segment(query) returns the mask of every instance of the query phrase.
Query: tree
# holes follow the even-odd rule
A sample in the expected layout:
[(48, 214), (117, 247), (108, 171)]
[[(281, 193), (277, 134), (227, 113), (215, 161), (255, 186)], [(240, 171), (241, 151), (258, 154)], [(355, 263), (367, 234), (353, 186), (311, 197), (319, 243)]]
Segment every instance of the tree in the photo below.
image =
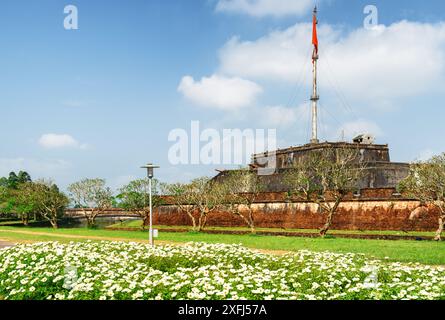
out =
[(9, 200), (9, 191), (5, 185), (0, 184), (0, 215), (2, 215), (6, 213), (10, 213), (11, 212), (7, 212), (6, 208), (8, 204)]
[[(149, 204), (148, 183), (148, 179), (140, 179), (132, 181), (120, 189), (120, 193), (118, 196), (121, 202), (120, 202), (119, 206), (127, 211), (136, 213), (140, 216), (143, 221), (142, 225), (142, 229), (145, 229), (145, 222), (149, 214)], [(156, 179), (152, 179), (152, 207), (155, 208), (162, 205), (163, 201), (160, 195), (160, 191), (161, 187), (159, 181)]]
[(17, 189), (18, 185), (24, 183), (31, 182), (32, 180), (30, 175), (25, 171), (20, 171), (18, 175), (14, 172), (10, 172), (7, 179), (6, 177), (0, 177), (0, 185), (1, 187), (5, 187), (11, 189)]
[(19, 182), (18, 177), (15, 172), (11, 172), (9, 173), (8, 182), (8, 188), (13, 189), (17, 188), (17, 186)]
[(442, 155), (432, 157), (429, 161), (413, 163), (410, 167), (409, 175), (400, 183), (399, 187), (400, 191), (404, 193), (408, 196), (419, 200), (424, 205), (437, 208), (439, 213), (438, 222), (438, 228), (436, 232), (435, 239), (436, 241), (440, 241), (445, 227), (445, 153), (441, 154)]
[(205, 227), (207, 223), (208, 216), (212, 213), (222, 207), (224, 194), (221, 185), (207, 177), (203, 177), (195, 179), (191, 182), (191, 191), (194, 195), (194, 202), (197, 208), (199, 213), (198, 224), (198, 232), (202, 231)]
[(20, 171), (17, 176), (17, 181), (19, 184), (24, 183), (31, 182), (32, 180), (30, 175), (25, 171)]
[(69, 203), (68, 197), (60, 191), (56, 184), (48, 180), (38, 180), (40, 181), (27, 183), (23, 185), (23, 189), (22, 191), (28, 202), (32, 204), (33, 210), (37, 210), (40, 216), (44, 219), (50, 222), (53, 228), (58, 228), (58, 220), (64, 213), (65, 208)]
[(6, 187), (1, 185), (0, 186), (0, 204), (3, 200), (4, 201), (8, 194), (8, 191)]
[(81, 209), (87, 221), (88, 228), (95, 228), (97, 216), (112, 207), (113, 196), (110, 188), (106, 187), (106, 183), (105, 180), (96, 178), (97, 179), (84, 179), (78, 182), (71, 184), (68, 188), (71, 198), (75, 205)]
[(7, 188), (8, 186), (8, 178), (4, 177), (1, 177), (0, 180), (0, 187)]
[(193, 183), (186, 184), (182, 183), (176, 183), (172, 184), (166, 185), (166, 194), (172, 197), (173, 202), (180, 211), (186, 213), (190, 219), (192, 223), (192, 231), (197, 231), (197, 224), (195, 216), (193, 214), (197, 209), (198, 207), (196, 203), (197, 202), (197, 198), (195, 190)]
[(13, 214), (20, 218), (25, 226), (27, 226), (29, 222), (29, 213), (27, 205), (21, 197), (22, 193), (18, 190), (5, 187), (0, 187), (1, 191), (0, 200), (0, 209), (3, 213), (8, 214)]
[(13, 207), (14, 212), (19, 216), (22, 222), (27, 227), (32, 214), (38, 214), (39, 206), (34, 196), (34, 192), (35, 188), (33, 188), (32, 182), (26, 182), (18, 185), (17, 190), (10, 190), (10, 199), (11, 207)]
[(18, 175), (13, 172), (10, 173), (8, 178), (0, 178), (0, 186), (3, 190), (3, 194), (0, 199), (0, 203), (1, 209), (8, 213), (17, 215), (22, 221), (25, 226), (29, 225), (30, 216), (34, 213), (34, 204), (26, 197), (24, 185), (31, 182), (31, 176), (26, 172), (20, 171)]
[(365, 163), (359, 160), (360, 154), (358, 149), (330, 147), (319, 151), (314, 151), (298, 162), (285, 174), (284, 181), (289, 188), (291, 194), (303, 199), (317, 204), (321, 213), (326, 215), (325, 223), (320, 230), (320, 234), (323, 238), (327, 233), (331, 226), (333, 218), (337, 211), (339, 206), (347, 194), (357, 190), (359, 181), (363, 175), (365, 168)]
[[(255, 171), (247, 169), (242, 169), (228, 173), (220, 183), (224, 194), (224, 205), (227, 210), (234, 215), (240, 217), (247, 225), (251, 229), (251, 233), (255, 233), (255, 226), (253, 205), (261, 193), (265, 191), (265, 186)], [(241, 209), (242, 207), (247, 207), (247, 212)]]
[(32, 214), (36, 220), (37, 214), (44, 219), (48, 220), (54, 228), (57, 228), (57, 219), (63, 215), (65, 208), (69, 202), (66, 196), (58, 190), (57, 185), (50, 181), (41, 180), (37, 182), (32, 182), (31, 176), (25, 171), (21, 171), (17, 174), (11, 171), (8, 178), (0, 178), (0, 210), (10, 214), (14, 214), (19, 217), (24, 225), (28, 226)]
[(22, 221), (26, 227), (29, 223), (30, 215), (32, 214), (33, 206), (27, 200), (24, 196), (24, 191), (23, 193), (22, 186), (27, 183), (31, 181), (31, 177), (28, 173), (24, 171), (20, 171), (18, 175), (14, 172), (10, 172), (8, 178), (4, 177), (0, 178), (0, 188), (2, 188), (2, 193), (0, 196), (0, 209), (10, 214), (16, 214)]

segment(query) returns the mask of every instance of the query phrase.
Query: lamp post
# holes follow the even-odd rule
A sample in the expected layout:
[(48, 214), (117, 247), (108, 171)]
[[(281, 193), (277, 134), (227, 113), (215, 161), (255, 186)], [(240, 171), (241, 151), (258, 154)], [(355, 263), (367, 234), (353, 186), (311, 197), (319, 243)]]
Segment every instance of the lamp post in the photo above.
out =
[(154, 169), (157, 168), (161, 168), (158, 166), (156, 166), (151, 163), (150, 163), (140, 168), (147, 169), (147, 175), (149, 182), (149, 233), (149, 244), (153, 246), (154, 245), (153, 238), (152, 214), (152, 181), (154, 174)]

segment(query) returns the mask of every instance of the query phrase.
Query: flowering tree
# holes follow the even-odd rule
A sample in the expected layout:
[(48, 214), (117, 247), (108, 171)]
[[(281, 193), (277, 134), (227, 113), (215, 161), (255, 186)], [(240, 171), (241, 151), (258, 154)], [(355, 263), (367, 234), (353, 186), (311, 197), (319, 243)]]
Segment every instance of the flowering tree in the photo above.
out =
[(221, 185), (207, 177), (202, 177), (196, 179), (191, 182), (190, 191), (194, 194), (193, 199), (196, 206), (199, 212), (198, 225), (197, 232), (201, 231), (205, 228), (207, 221), (209, 215), (222, 207), (224, 194)]
[[(145, 229), (145, 222), (149, 214), (149, 206), (148, 183), (149, 183), (147, 179), (139, 179), (130, 182), (126, 185), (120, 189), (120, 194), (116, 197), (121, 201), (119, 206), (127, 211), (136, 213), (140, 216), (143, 221), (142, 225), (142, 229)], [(154, 208), (160, 206), (163, 202), (163, 201), (160, 195), (160, 182), (156, 179), (152, 179), (152, 207)]]
[(183, 183), (176, 183), (172, 184), (166, 185), (166, 194), (172, 197), (172, 200), (178, 209), (182, 212), (186, 213), (190, 219), (192, 223), (192, 231), (197, 231), (197, 222), (195, 217), (193, 213), (197, 210), (196, 198), (197, 198), (195, 191), (194, 184), (192, 183), (185, 184)]
[[(224, 207), (232, 214), (241, 218), (251, 230), (252, 233), (255, 233), (255, 228), (253, 204), (254, 204), (260, 194), (265, 191), (265, 186), (260, 179), (255, 171), (252, 171), (248, 169), (242, 169), (227, 173), (223, 180), (219, 182), (221, 185), (224, 196)], [(248, 209), (246, 210), (242, 210), (243, 207)]]
[(439, 211), (438, 224), (438, 228), (436, 232), (435, 240), (440, 241), (445, 225), (445, 153), (436, 156), (425, 162), (412, 163), (408, 177), (403, 180), (400, 184), (400, 191), (403, 192), (409, 196), (421, 201), (422, 205), (435, 207)]
[(360, 160), (360, 154), (358, 149), (334, 148), (330, 148), (312, 152), (307, 157), (302, 159), (297, 163), (285, 174), (285, 182), (289, 187), (291, 194), (294, 194), (303, 199), (316, 203), (322, 213), (326, 215), (325, 223), (320, 230), (320, 235), (324, 238), (332, 224), (333, 218), (337, 211), (339, 206), (347, 194), (358, 189), (358, 183), (363, 174), (366, 165)]
[(112, 207), (113, 197), (111, 189), (105, 186), (105, 180), (95, 178), (97, 179), (84, 179), (78, 182), (71, 184), (68, 188), (71, 198), (75, 205), (81, 209), (87, 221), (88, 227), (90, 228), (95, 226), (96, 218), (99, 214), (101, 214), (106, 210)]

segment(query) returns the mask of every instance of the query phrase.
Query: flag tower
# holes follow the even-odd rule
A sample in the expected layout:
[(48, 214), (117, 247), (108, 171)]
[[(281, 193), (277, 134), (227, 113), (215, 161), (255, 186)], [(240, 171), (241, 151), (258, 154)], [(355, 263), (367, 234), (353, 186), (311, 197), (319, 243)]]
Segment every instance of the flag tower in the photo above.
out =
[(317, 25), (318, 21), (317, 20), (317, 7), (315, 7), (313, 13), (313, 26), (312, 39), (312, 43), (314, 47), (312, 56), (313, 70), (313, 92), (311, 97), (312, 105), (312, 137), (310, 143), (313, 144), (319, 144), (318, 135), (318, 118), (317, 120), (318, 114), (318, 107), (317, 105), (319, 98), (317, 87), (317, 64), (319, 56), (318, 55), (318, 46)]

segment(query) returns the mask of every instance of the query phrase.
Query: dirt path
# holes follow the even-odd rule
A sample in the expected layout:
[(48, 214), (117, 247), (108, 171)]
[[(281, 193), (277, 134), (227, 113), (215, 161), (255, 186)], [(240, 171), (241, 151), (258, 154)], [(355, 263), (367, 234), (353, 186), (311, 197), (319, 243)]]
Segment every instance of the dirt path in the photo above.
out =
[[(3, 233), (12, 233), (19, 234), (36, 235), (56, 237), (66, 239), (80, 239), (93, 240), (116, 241), (134, 242), (141, 243), (148, 243), (148, 240), (136, 239), (132, 239), (116, 237), (90, 236), (70, 234), (51, 233), (43, 232), (26, 231), (22, 230), (19, 231), (15, 230), (0, 230), (0, 235)], [(29, 240), (21, 240), (4, 238), (0, 238), (0, 248), (2, 243), (2, 242), (10, 244), (10, 246), (14, 245), (18, 243), (32, 243), (37, 241)], [(251, 249), (255, 251), (266, 254), (285, 255), (291, 251), (276, 250)], [(162, 245), (170, 245), (181, 246), (185, 245), (185, 242), (162, 241), (156, 240), (155, 243)], [(11, 243), (10, 241), (14, 241), (16, 243)]]
[[(4, 233), (11, 233), (20, 234), (35, 235), (55, 237), (67, 239), (79, 239), (94, 240), (117, 241), (136, 242), (141, 243), (145, 243), (149, 240), (136, 239), (132, 239), (117, 237), (92, 236), (90, 236), (71, 234), (50, 233), (44, 232), (25, 231), (9, 230), (0, 230), (0, 237)], [(157, 243), (162, 244), (169, 244), (174, 242), (162, 241), (156, 241)], [(20, 241), (22, 240), (13, 239), (17, 242), (36, 242), (31, 240)], [(5, 238), (5, 241), (11, 241), (12, 239)]]
[(14, 243), (7, 241), (3, 239), (0, 239), (0, 249), (10, 247), (15, 245)]

